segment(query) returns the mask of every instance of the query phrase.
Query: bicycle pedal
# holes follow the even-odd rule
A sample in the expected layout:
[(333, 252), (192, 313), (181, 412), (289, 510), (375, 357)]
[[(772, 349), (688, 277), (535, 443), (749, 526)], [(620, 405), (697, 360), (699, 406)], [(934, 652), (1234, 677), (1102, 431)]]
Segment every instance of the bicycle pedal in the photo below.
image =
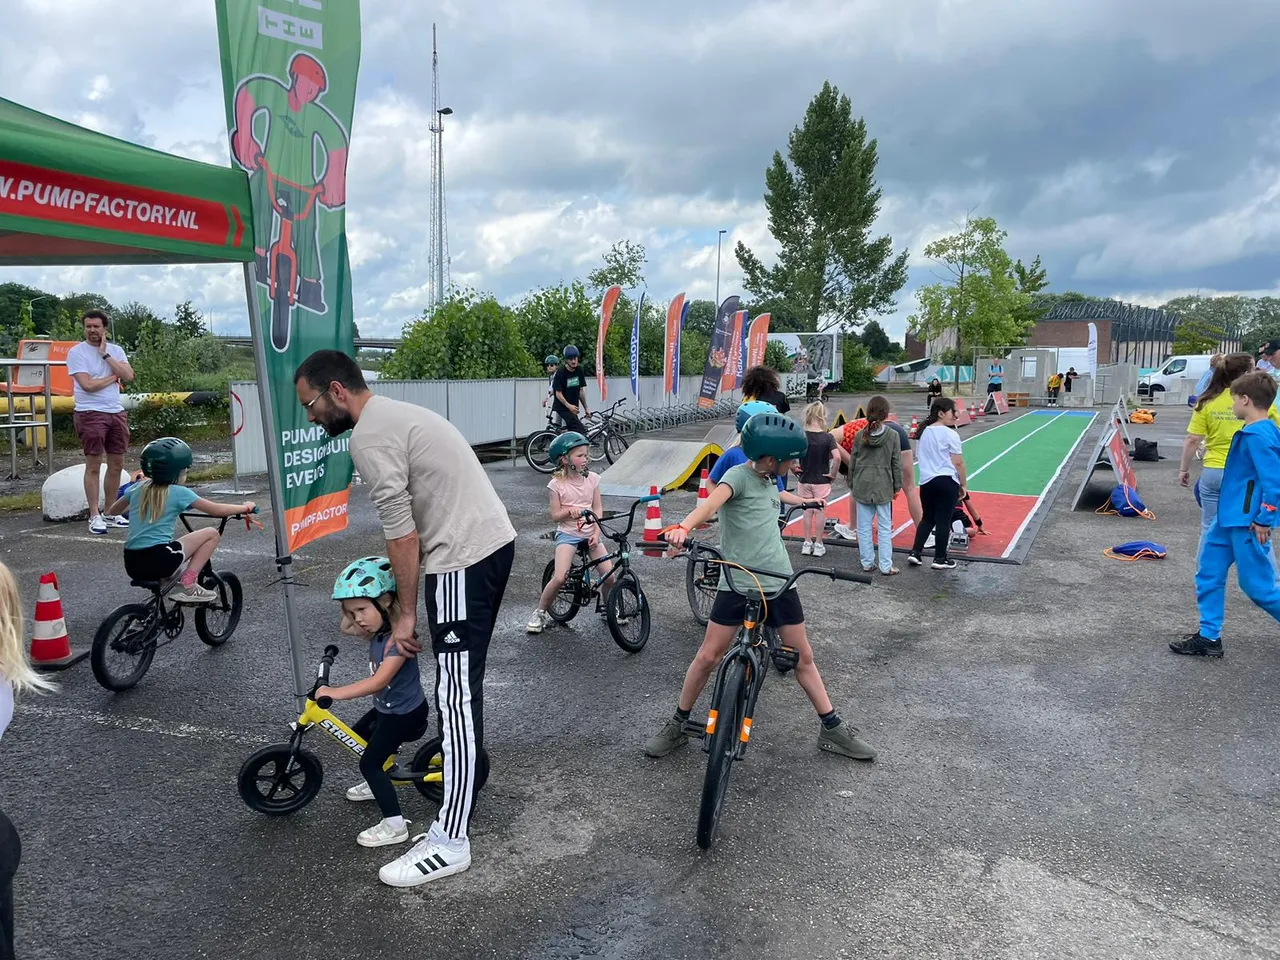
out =
[(690, 719), (685, 721), (682, 727), (682, 731), (688, 736), (696, 738), (704, 738), (706, 734), (706, 723)]
[(785, 673), (793, 669), (798, 665), (799, 655), (795, 648), (787, 646), (781, 646), (771, 651), (771, 657), (776, 669), (781, 673)]

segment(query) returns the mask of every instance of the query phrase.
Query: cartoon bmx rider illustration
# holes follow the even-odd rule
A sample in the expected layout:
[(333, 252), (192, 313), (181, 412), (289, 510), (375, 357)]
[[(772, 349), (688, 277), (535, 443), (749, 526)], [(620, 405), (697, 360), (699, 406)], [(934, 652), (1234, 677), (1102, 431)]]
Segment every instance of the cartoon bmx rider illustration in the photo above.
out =
[(238, 87), (234, 98), (235, 126), (230, 139), (235, 160), (249, 173), (253, 205), (257, 282), (268, 287), (271, 306), (270, 342), (279, 353), (288, 349), (294, 305), (317, 314), (328, 313), (319, 247), (316, 204), (335, 211), (345, 204), (348, 135), (337, 119), (319, 100), (329, 84), (324, 66), (310, 54), (298, 52), (288, 62), (289, 86), (269, 75), (248, 76)]

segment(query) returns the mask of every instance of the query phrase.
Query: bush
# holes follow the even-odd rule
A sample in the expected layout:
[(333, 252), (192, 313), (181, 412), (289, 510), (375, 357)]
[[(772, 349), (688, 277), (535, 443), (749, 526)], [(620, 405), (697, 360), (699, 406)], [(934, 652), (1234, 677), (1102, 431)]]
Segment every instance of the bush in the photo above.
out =
[(780, 341), (769, 341), (766, 346), (764, 362), (764, 366), (771, 368), (779, 373), (790, 373), (793, 368), (793, 363), (787, 352), (786, 346)]
[(542, 368), (525, 347), (513, 314), (491, 297), (479, 298), (472, 290), (455, 294), (436, 309), (432, 315), (405, 325), (402, 344), (385, 361), (380, 375), (389, 379), (477, 379), (542, 376)]
[(128, 417), (132, 444), (142, 444), (159, 437), (175, 436), (189, 439), (195, 432), (203, 435), (210, 432), (207, 428), (214, 427), (213, 433), (219, 434), (227, 432), (229, 421), (228, 401), (224, 395), (220, 403), (192, 406), (172, 397), (152, 402), (130, 411)]

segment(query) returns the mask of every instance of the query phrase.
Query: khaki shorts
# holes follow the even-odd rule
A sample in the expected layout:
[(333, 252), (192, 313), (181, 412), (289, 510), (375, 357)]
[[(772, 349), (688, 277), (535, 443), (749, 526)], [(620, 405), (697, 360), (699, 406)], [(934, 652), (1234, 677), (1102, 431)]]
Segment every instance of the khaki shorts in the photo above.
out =
[(809, 484), (801, 482), (797, 484), (797, 495), (808, 500), (821, 500), (825, 499), (830, 495), (831, 487), (831, 483), (819, 484)]
[(108, 413), (97, 411), (76, 411), (73, 417), (74, 427), (82, 445), (82, 452), (86, 455), (96, 456), (109, 455), (122, 455), (127, 452), (130, 437), (126, 412)]

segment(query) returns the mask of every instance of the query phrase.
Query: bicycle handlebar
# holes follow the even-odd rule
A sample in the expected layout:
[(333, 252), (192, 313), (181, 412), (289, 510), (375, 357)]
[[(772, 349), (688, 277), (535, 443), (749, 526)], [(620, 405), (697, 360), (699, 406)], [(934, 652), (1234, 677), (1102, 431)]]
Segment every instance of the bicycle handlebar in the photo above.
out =
[(617, 519), (616, 517), (604, 521), (588, 508), (584, 509), (579, 513), (582, 519), (595, 523), (602, 533), (614, 540), (620, 540), (630, 533), (634, 525), (635, 513), (640, 505), (659, 500), (661, 499), (661, 495), (654, 495), (650, 494), (636, 499), (633, 504), (628, 514), (628, 522), (626, 528), (619, 533), (613, 533), (605, 529), (604, 524)]
[(317, 680), (312, 689), (312, 697), (321, 709), (329, 709), (333, 702), (333, 698), (327, 696), (315, 698), (315, 691), (321, 686), (329, 686), (330, 670), (339, 652), (339, 648), (335, 645), (331, 644), (325, 647), (317, 674)]
[[(769, 601), (776, 599), (794, 586), (795, 582), (801, 577), (808, 574), (816, 574), (826, 576), (833, 580), (837, 580), (868, 585), (875, 581), (870, 574), (827, 568), (807, 567), (789, 574), (755, 568), (740, 564), (735, 565), (755, 575), (784, 581), (782, 585), (771, 593), (765, 593), (762, 589), (758, 591), (764, 600)], [(698, 552), (709, 553), (724, 561), (723, 554), (717, 549), (704, 542), (686, 539), (684, 546), (691, 557)], [(734, 592), (742, 593), (733, 586), (732, 575), (735, 564), (725, 563), (727, 581)], [(665, 535), (659, 534), (658, 538), (660, 542), (667, 543)]]

